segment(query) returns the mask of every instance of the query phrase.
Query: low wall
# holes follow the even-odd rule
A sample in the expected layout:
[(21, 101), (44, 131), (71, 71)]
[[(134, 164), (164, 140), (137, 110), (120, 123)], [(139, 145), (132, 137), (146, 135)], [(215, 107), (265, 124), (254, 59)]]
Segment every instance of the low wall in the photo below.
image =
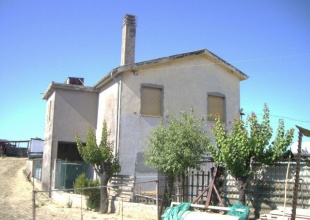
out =
[[(136, 218), (141, 218), (141, 213), (143, 213), (143, 215), (153, 219), (157, 219), (157, 206), (155, 205), (148, 205), (140, 203), (126, 202), (125, 202), (121, 200), (110, 200), (109, 207), (109, 212), (114, 213), (118, 215), (126, 215), (126, 216), (130, 215), (133, 219)], [(81, 195), (72, 193), (69, 193), (61, 191), (55, 191), (51, 193), (51, 195), (52, 199), (58, 203), (62, 204), (62, 205), (66, 206), (69, 201), (72, 203), (72, 207), (77, 208), (81, 208), (86, 209), (86, 200), (85, 196), (82, 195), (82, 199), (81, 200)]]
[(51, 194), (52, 199), (58, 203), (64, 206), (65, 206), (69, 203), (71, 203), (72, 207), (77, 208), (82, 208), (86, 209), (86, 200), (85, 196), (78, 194), (71, 193), (60, 191), (53, 191)]
[[(148, 218), (157, 219), (157, 206), (155, 205), (148, 205), (140, 203), (125, 202), (119, 201), (111, 201), (110, 204), (110, 210), (118, 215), (126, 215), (126, 216), (130, 215), (133, 219), (137, 218), (141, 218), (141, 213), (143, 213), (143, 216), (148, 216)], [(113, 209), (114, 207), (114, 211)]]

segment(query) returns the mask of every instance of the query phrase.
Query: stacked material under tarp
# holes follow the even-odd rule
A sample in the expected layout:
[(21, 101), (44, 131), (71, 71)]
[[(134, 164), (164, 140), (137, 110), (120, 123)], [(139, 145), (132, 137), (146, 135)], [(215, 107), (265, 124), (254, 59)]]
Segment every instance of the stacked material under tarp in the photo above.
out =
[(249, 207), (247, 206), (242, 206), (242, 204), (237, 203), (233, 206), (229, 208), (227, 207), (218, 207), (225, 211), (229, 211), (227, 215), (222, 214), (218, 213), (206, 212), (198, 211), (194, 211), (194, 206), (196, 209), (199, 205), (188, 203), (181, 203), (175, 206), (173, 206), (173, 205), (177, 203), (172, 203), (172, 206), (166, 209), (164, 214), (161, 217), (165, 220), (198, 220), (202, 219), (215, 220), (221, 219), (222, 220), (246, 220), (249, 213)]

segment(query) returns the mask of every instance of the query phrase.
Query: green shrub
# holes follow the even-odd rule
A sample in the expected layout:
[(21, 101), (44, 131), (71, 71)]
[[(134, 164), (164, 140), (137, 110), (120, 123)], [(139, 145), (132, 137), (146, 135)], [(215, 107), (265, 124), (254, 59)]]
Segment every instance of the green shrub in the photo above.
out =
[[(94, 189), (90, 189), (86, 190), (87, 196), (88, 194), (87, 204), (86, 204), (88, 208), (93, 209), (98, 209), (100, 206), (100, 189), (98, 188), (92, 188)], [(95, 187), (99, 186), (99, 180), (88, 179), (88, 187)]]
[[(78, 189), (83, 188), (89, 187), (88, 186), (88, 179), (86, 177), (85, 173), (83, 173), (79, 175), (75, 180), (73, 184), (73, 185), (76, 190), (77, 188), (76, 193), (80, 194), (81, 192), (82, 191)], [(81, 193), (84, 195), (86, 195), (83, 192)]]
[(87, 208), (94, 209), (98, 209), (100, 206), (100, 189), (98, 188), (92, 188), (88, 189), (86, 188), (93, 187), (97, 187), (99, 186), (99, 182), (98, 180), (88, 179), (85, 175), (85, 173), (83, 173), (79, 175), (74, 182), (74, 188), (78, 189), (75, 191), (80, 194), (81, 193), (86, 196), (87, 196), (87, 200), (86, 202)]

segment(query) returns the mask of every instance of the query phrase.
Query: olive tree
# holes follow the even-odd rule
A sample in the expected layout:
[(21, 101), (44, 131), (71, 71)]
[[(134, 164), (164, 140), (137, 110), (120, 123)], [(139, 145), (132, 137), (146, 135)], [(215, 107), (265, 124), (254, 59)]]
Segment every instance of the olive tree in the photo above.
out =
[(118, 162), (118, 156), (113, 154), (112, 143), (108, 139), (109, 135), (106, 122), (104, 121), (103, 125), (102, 132), (101, 140), (99, 145), (97, 145), (96, 136), (93, 128), (89, 126), (86, 141), (86, 145), (83, 144), (78, 135), (75, 135), (79, 153), (85, 162), (93, 165), (94, 170), (100, 179), (100, 208), (99, 213), (107, 213), (108, 209), (109, 201), (107, 187), (108, 182), (111, 178), (114, 173), (120, 172), (120, 166)]
[(247, 180), (250, 174), (254, 172), (251, 168), (251, 162), (256, 161), (266, 165), (270, 164), (278, 160), (286, 152), (288, 147), (291, 144), (295, 130), (291, 129), (285, 132), (284, 121), (280, 118), (274, 141), (270, 141), (274, 132), (270, 124), (270, 115), (269, 108), (265, 104), (262, 121), (260, 124), (257, 117), (254, 113), (247, 118), (246, 122), (240, 119), (235, 119), (232, 128), (228, 134), (220, 118), (216, 117), (215, 125), (212, 130), (214, 137), (214, 144), (209, 145), (209, 149), (214, 159), (218, 164), (223, 166), (235, 177), (239, 193), (239, 201), (243, 204), (245, 204), (245, 197)]
[(189, 114), (184, 111), (181, 111), (181, 118), (173, 115), (169, 116), (170, 120), (166, 123), (163, 121), (154, 129), (148, 137), (147, 143), (149, 147), (145, 153), (145, 157), (146, 165), (162, 172), (168, 177), (168, 188), (170, 189), (168, 196), (170, 199), (173, 182), (176, 176), (182, 174), (186, 174), (187, 168), (199, 168), (201, 159), (206, 153), (209, 142), (209, 137), (206, 136), (202, 117), (194, 117), (194, 109), (192, 108)]

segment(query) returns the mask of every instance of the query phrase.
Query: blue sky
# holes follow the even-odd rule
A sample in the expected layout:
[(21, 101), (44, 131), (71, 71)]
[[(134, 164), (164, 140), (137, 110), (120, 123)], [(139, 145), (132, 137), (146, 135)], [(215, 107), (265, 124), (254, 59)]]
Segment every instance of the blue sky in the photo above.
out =
[[(44, 138), (45, 109), (46, 101), (41, 98), (51, 81), (64, 82), (69, 76), (85, 78), (85, 84), (91, 86), (112, 69), (120, 65), (121, 37), (122, 20), (125, 14), (137, 15), (136, 62), (207, 48), (251, 77), (241, 83), (241, 106), (246, 114), (253, 112), (260, 116), (265, 102), (270, 107), (272, 127), (276, 130), (279, 118), (284, 118), (286, 128), (295, 128), (295, 124), (310, 130), (310, 0), (264, 0), (254, 1), (244, 0), (224, 1), (198, 0), (194, 1), (174, 0), (169, 1), (159, 0), (154, 1), (128, 0), (111, 1), (99, 0), (55, 0), (51, 1), (41, 0), (0, 0), (0, 139), (25, 140), (36, 137)], [(293, 141), (297, 140), (297, 131)], [(303, 139), (309, 142), (309, 137)]]

